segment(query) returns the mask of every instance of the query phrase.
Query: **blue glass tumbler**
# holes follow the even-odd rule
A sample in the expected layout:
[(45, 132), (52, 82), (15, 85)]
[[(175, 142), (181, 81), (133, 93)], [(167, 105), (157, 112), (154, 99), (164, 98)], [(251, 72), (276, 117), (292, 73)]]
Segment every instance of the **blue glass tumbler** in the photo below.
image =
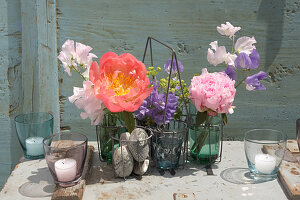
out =
[(25, 156), (25, 158), (30, 159), (37, 159), (44, 158), (43, 139), (53, 134), (53, 116), (49, 113), (37, 112), (39, 113), (31, 113), (21, 114), (15, 117), (15, 122), (17, 135)]

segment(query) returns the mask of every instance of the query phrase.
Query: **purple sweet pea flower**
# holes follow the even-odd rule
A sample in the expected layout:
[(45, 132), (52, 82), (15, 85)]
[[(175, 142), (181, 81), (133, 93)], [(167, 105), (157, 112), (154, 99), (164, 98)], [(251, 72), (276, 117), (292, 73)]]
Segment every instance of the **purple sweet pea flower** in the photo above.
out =
[[(164, 68), (167, 73), (170, 73), (171, 64), (171, 59), (168, 59), (164, 65)], [(178, 72), (177, 70), (176, 61), (177, 60), (173, 59), (172, 71), (171, 73), (174, 74)], [(178, 64), (179, 72), (182, 73), (184, 68), (182, 64), (178, 59), (177, 62), (178, 60)]]
[(259, 72), (258, 73), (251, 76), (248, 76), (245, 81), (246, 85), (246, 89), (250, 91), (255, 90), (253, 91), (258, 90), (266, 90), (266, 88), (263, 84), (258, 81), (261, 80), (268, 78), (268, 76), (265, 72), (261, 71)]
[(231, 79), (236, 81), (237, 79), (237, 73), (234, 68), (233, 66), (229, 65), (228, 64), (225, 72)]
[[(142, 120), (148, 117), (149, 117), (157, 124), (163, 124), (164, 111), (165, 107), (166, 98), (166, 94), (161, 94), (158, 92), (159, 82), (157, 81), (152, 81), (153, 89), (151, 93), (143, 102), (139, 109), (134, 112), (135, 116), (140, 120)], [(169, 93), (168, 98), (167, 107), (166, 111), (165, 124), (168, 124), (174, 117), (178, 104), (178, 98), (180, 98), (174, 95), (176, 94)]]
[(236, 57), (234, 64), (235, 62), (235, 67), (238, 69), (257, 69), (260, 62), (260, 57), (256, 49), (253, 49), (253, 50), (250, 56), (249, 56), (245, 53), (240, 53), (237, 58)]

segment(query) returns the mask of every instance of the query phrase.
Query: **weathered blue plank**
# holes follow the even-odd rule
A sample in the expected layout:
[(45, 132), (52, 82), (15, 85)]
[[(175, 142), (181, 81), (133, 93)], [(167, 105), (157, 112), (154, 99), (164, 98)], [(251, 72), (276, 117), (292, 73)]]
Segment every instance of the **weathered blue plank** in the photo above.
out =
[[(114, 0), (106, 1), (88, 0), (84, 1), (74, 0), (67, 1), (57, 0), (58, 45), (59, 49), (66, 39), (72, 39), (89, 45), (94, 48), (93, 53), (99, 56), (108, 51), (114, 51), (118, 53), (129, 52), (141, 59), (146, 39), (149, 34), (168, 43), (178, 51), (179, 57), (185, 67), (183, 78), (189, 83), (192, 76), (195, 72), (201, 72), (201, 68), (208, 66), (209, 71), (219, 71), (224, 70), (226, 66), (222, 68), (209, 66), (206, 56), (209, 43), (215, 40), (230, 47), (230, 40), (223, 37), (216, 31), (216, 26), (229, 20), (233, 25), (242, 27), (240, 35), (254, 36), (258, 42), (256, 46), (261, 56), (260, 69), (268, 71), (271, 78), (267, 84), (267, 92), (247, 92), (244, 87), (239, 88), (234, 103), (237, 107), (234, 114), (229, 117), (229, 123), (224, 130), (227, 138), (242, 139), (245, 130), (253, 128), (275, 128), (283, 131), (288, 134), (290, 138), (295, 137), (295, 120), (300, 117), (299, 90), (300, 67), (299, 63), (300, 42), (298, 38), (300, 33), (300, 0), (277, 1), (257, 0), (250, 1), (228, 0), (213, 1), (209, 0), (198, 1), (164, 0), (143, 1), (137, 0), (122, 1)], [(95, 129), (89, 125), (89, 120), (83, 120), (79, 118), (80, 111), (73, 105), (68, 102), (67, 97), (71, 95), (73, 86), (82, 87), (80, 77), (76, 75), (70, 78), (60, 69), (60, 84), (61, 127), (84, 133), (94, 140)], [(169, 56), (168, 52), (163, 51), (162, 47), (156, 46), (154, 56), (155, 66), (162, 66), (164, 62)]]
[(15, 115), (22, 110), (21, 102), (22, 102), (20, 77), (21, 71), (21, 55), (22, 51), (21, 44), (21, 23), (20, 2), (16, 0), (6, 1), (0, 0), (0, 67), (1, 71), (0, 76), (0, 125), (1, 129), (0, 134), (0, 189), (11, 171), (11, 170), (17, 162), (21, 153), (14, 129), (14, 124), (13, 120)]
[(59, 117), (58, 94), (58, 77), (56, 53), (56, 35), (55, 0), (30, 0), (21, 2), (22, 18), (22, 74), (23, 106), (23, 112), (51, 112), (54, 117), (54, 128), (55, 132), (59, 132)]

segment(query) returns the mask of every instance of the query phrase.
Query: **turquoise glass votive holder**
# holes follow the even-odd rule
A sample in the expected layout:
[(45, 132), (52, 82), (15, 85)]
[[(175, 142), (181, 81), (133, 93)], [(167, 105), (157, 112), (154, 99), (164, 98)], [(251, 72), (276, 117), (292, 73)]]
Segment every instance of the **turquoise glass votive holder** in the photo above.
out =
[(15, 117), (15, 121), (17, 136), (23, 150), (25, 158), (30, 159), (37, 159), (44, 158), (43, 139), (53, 134), (53, 116), (49, 113), (37, 112), (39, 113), (31, 113), (21, 114)]

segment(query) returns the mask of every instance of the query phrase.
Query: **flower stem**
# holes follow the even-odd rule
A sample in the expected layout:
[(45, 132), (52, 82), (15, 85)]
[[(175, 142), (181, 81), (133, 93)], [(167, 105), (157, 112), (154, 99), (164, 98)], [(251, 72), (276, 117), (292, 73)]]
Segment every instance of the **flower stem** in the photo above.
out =
[(236, 88), (239, 86), (245, 81), (246, 77), (238, 83), (235, 87)]
[(231, 53), (233, 53), (234, 49), (234, 45), (235, 35), (233, 35), (232, 42), (232, 48)]
[(72, 69), (76, 72), (86, 81), (87, 79), (81, 74), (79, 70), (78, 70), (72, 65), (71, 64), (70, 69)]

